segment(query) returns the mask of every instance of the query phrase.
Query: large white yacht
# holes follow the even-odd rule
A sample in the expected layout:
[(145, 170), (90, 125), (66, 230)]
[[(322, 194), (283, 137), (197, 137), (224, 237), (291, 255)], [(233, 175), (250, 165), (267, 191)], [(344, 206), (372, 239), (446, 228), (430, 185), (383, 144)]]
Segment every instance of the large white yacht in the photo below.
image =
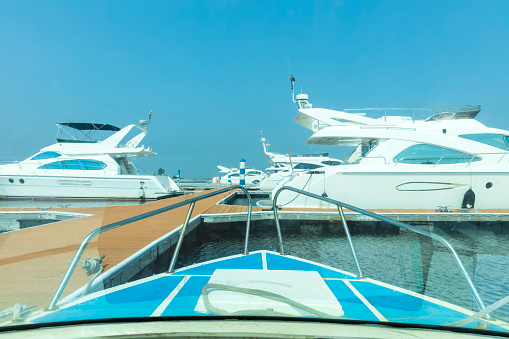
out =
[(264, 154), (268, 159), (272, 166), (265, 170), (269, 175), (259, 183), (259, 189), (271, 190), (275, 188), (277, 184), (291, 176), (293, 172), (300, 172), (322, 168), (328, 166), (336, 166), (342, 164), (341, 160), (330, 158), (328, 153), (302, 154), (293, 155), (287, 154), (282, 154), (268, 151), (270, 144), (267, 143), (265, 138), (260, 135), (262, 144), (263, 146)]
[[(80, 198), (103, 199), (154, 199), (175, 194), (181, 190), (167, 175), (140, 175), (137, 169), (130, 159), (134, 157), (145, 157), (157, 155), (150, 149), (139, 145), (147, 133), (147, 129), (143, 126), (148, 122), (141, 120), (140, 126), (132, 124), (122, 129), (108, 124), (86, 123), (57, 123), (59, 131), (56, 143), (40, 150), (39, 152), (25, 160), (0, 166), (0, 198), (32, 197), (37, 198)], [(94, 138), (101, 133), (113, 134), (101, 141)]]
[[(384, 116), (377, 119), (366, 117), (370, 109), (337, 111), (312, 107), (304, 93), (296, 96), (298, 114), (294, 121), (313, 132), (307, 143), (325, 145), (355, 146), (353, 153), (339, 166), (303, 172), (279, 184), (276, 190), (283, 185), (305, 190), (350, 204), (370, 209), (497, 209), (509, 207), (509, 197), (506, 192), (509, 187), (509, 131), (487, 127), (474, 119), (480, 110), (480, 106), (467, 106), (447, 108), (437, 111), (425, 120), (417, 120), (410, 116)], [(277, 202), (280, 207), (332, 207), (302, 195), (297, 196), (293, 192), (284, 191)]]

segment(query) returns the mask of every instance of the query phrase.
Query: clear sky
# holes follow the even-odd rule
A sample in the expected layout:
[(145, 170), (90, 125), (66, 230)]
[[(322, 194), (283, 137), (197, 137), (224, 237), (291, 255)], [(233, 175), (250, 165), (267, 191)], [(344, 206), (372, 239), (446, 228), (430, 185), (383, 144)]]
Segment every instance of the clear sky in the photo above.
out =
[(107, 123), (122, 127), (148, 117), (148, 111), (154, 113), (144, 145), (152, 147), (159, 156), (135, 161), (137, 165), (151, 172), (161, 167), (171, 176), (180, 168), (183, 178), (205, 178), (219, 174), (215, 166), (237, 167), (240, 159), (245, 157), (248, 166), (264, 169), (270, 165), (263, 154), (259, 136), (260, 127), (272, 146), (270, 150), (283, 153), (328, 152), (335, 157), (346, 158), (346, 150), (338, 147), (313, 146), (305, 143), (311, 132), (294, 123), (296, 108), (291, 99), (288, 59), (298, 89), (308, 94), (314, 106), (334, 109), (376, 107), (429, 107), (463, 104), (479, 104), (483, 108), (477, 119), (489, 126), (509, 129), (508, 105), (509, 57), (509, 1), (478, 0), (372, 1), (350, 0), (336, 1), (47, 1), (0, 0), (0, 139), (2, 160), (14, 157), (25, 158), (55, 142), (56, 122), (90, 122)]

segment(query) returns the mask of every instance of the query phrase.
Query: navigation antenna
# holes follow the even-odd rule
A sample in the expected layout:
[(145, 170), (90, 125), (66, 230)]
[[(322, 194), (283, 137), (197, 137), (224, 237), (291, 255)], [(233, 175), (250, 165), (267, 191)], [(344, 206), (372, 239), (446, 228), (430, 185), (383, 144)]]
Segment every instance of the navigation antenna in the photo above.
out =
[(290, 78), (291, 84), (292, 96), (292, 100), (295, 104), (295, 100), (294, 89), (295, 79), (291, 73), (290, 68), (289, 56), (287, 55), (288, 62), (288, 66)]
[(150, 124), (151, 120), (152, 110), (149, 112), (149, 116), (148, 121), (146, 120), (141, 120), (139, 121), (141, 126), (143, 127), (144, 126), (148, 126), (146, 125)]

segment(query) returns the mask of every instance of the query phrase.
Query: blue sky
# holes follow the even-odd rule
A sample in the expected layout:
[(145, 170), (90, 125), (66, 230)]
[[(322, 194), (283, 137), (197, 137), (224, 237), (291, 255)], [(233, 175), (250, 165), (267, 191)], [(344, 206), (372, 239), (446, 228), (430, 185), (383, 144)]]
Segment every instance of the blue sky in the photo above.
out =
[(1, 158), (25, 158), (55, 141), (56, 123), (69, 121), (109, 123), (121, 127), (147, 117), (151, 109), (154, 115), (144, 144), (160, 154), (156, 157), (135, 162), (150, 173), (161, 167), (171, 176), (180, 168), (183, 178), (202, 178), (217, 175), (216, 165), (237, 166), (240, 159), (245, 157), (248, 166), (264, 169), (270, 165), (263, 155), (259, 135), (260, 127), (274, 152), (330, 152), (333, 157), (346, 158), (344, 148), (308, 145), (304, 142), (312, 133), (293, 122), (297, 110), (291, 100), (288, 61), (298, 89), (308, 94), (314, 106), (335, 109), (373, 107), (429, 107), (463, 104), (479, 104), (483, 108), (477, 119), (489, 126), (509, 129), (508, 105), (509, 49), (509, 1), (429, 1), (193, 1), (0, 1), (0, 128)]

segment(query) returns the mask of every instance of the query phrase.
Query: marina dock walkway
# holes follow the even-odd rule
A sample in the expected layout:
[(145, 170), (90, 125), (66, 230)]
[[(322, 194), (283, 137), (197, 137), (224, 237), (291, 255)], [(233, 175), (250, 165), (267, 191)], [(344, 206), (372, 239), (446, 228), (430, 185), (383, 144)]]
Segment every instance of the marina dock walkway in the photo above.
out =
[[(66, 212), (76, 212), (88, 214), (91, 216), (23, 229), (17, 231), (0, 234), (0, 310), (13, 306), (18, 302), (29, 306), (47, 307), (69, 264), (80, 244), (86, 235), (97, 228), (183, 201), (195, 196), (199, 196), (213, 191), (181, 196), (140, 205), (79, 208), (65, 208)], [(103, 265), (106, 271), (147, 245), (183, 224), (189, 207), (187, 205), (100, 234), (90, 242), (82, 258), (92, 258), (104, 255)], [(205, 213), (211, 209), (216, 209), (216, 203), (223, 199), (233, 192), (233, 190), (196, 202), (192, 217)], [(64, 296), (84, 285), (91, 279), (79, 265), (68, 284)], [(247, 211), (247, 207), (233, 206), (235, 211)], [(261, 210), (259, 207), (252, 210)]]

